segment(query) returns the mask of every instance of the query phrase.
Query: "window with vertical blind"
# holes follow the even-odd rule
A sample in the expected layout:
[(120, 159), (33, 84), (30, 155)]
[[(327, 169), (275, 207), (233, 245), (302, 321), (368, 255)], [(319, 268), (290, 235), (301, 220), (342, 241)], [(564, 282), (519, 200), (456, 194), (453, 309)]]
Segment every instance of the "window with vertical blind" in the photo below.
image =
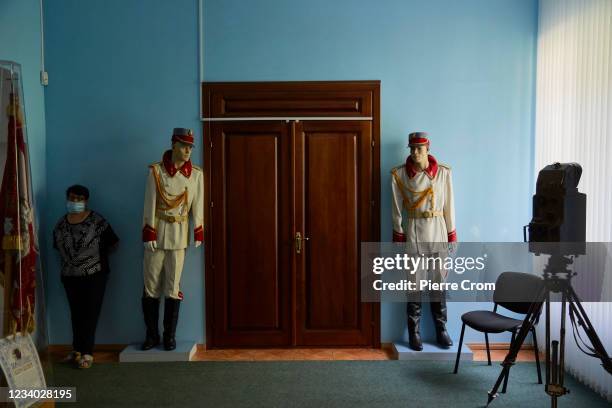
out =
[[(579, 190), (587, 194), (587, 241), (612, 242), (612, 17), (612, 0), (540, 0), (536, 95), (535, 158), (535, 174), (546, 165), (555, 162), (577, 162), (584, 168)], [(599, 360), (586, 356), (578, 350), (569, 331), (566, 346), (566, 367), (568, 371), (612, 402), (612, 377), (604, 371)], [(609, 353), (612, 353), (612, 303), (584, 303), (585, 309)], [(553, 333), (558, 332), (560, 310), (553, 308), (551, 327)], [(607, 253), (602, 262), (612, 262), (612, 254)], [(609, 277), (605, 284), (609, 288), (612, 284)], [(544, 325), (540, 325), (539, 330), (544, 331)]]

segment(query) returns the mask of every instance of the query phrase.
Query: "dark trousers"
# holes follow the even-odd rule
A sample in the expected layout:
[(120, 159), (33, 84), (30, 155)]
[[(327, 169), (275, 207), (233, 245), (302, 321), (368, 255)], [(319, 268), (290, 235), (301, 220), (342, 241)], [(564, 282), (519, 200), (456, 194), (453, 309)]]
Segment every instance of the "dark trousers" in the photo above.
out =
[(80, 277), (63, 277), (62, 279), (66, 292), (70, 308), (73, 334), (73, 349), (83, 354), (88, 354), (92, 355), (95, 341), (95, 332), (103, 300), (107, 279), (107, 273), (99, 272), (92, 275)]

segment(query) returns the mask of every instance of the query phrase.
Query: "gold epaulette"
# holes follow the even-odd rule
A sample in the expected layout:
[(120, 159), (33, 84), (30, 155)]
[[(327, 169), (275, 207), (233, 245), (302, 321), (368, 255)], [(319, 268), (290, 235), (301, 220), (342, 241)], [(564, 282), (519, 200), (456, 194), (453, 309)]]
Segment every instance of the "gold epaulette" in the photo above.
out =
[(152, 163), (147, 167), (152, 168), (157, 165), (161, 165), (161, 162), (156, 162)]
[(445, 169), (451, 170), (451, 167), (448, 165), (442, 163), (438, 163), (439, 166), (442, 167), (447, 168)]
[(201, 172), (203, 171), (201, 167), (196, 165), (193, 165), (192, 163), (192, 168)]
[(390, 172), (393, 174), (395, 172), (399, 170), (404, 168), (405, 166), (405, 164), (401, 164), (403, 165), (396, 166), (392, 168)]

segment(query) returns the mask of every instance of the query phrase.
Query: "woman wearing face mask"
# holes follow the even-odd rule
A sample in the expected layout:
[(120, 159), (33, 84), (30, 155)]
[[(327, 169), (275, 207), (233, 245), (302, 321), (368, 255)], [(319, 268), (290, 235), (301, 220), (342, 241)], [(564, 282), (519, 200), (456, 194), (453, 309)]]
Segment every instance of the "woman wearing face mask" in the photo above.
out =
[(108, 256), (109, 250), (117, 245), (119, 240), (108, 222), (99, 214), (87, 208), (89, 192), (85, 186), (73, 185), (66, 190), (66, 201), (67, 214), (60, 218), (53, 231), (54, 248), (58, 250), (61, 257), (61, 279), (65, 288), (70, 308), (73, 334), (73, 350), (67, 358), (81, 368), (89, 368), (93, 362), (93, 351), (96, 327), (102, 303), (109, 271)]

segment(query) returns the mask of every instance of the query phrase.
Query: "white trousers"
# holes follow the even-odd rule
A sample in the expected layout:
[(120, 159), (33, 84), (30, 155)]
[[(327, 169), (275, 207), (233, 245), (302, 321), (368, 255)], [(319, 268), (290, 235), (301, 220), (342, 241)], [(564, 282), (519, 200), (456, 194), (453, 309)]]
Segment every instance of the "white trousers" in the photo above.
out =
[[(144, 250), (144, 287), (146, 296), (154, 298), (160, 298), (162, 294), (166, 297), (179, 299), (179, 289), (181, 276), (184, 263), (185, 249), (171, 250), (156, 249), (155, 251)], [(163, 272), (163, 280), (162, 277), (162, 270)]]

